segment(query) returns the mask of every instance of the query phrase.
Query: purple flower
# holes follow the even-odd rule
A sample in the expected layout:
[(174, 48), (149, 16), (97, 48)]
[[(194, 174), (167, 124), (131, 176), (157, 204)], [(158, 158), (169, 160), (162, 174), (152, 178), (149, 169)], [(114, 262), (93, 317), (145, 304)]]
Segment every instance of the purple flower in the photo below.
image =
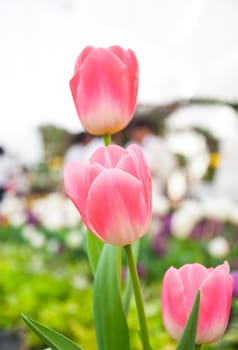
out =
[(39, 223), (39, 221), (37, 217), (36, 217), (30, 210), (26, 212), (26, 219), (27, 223), (32, 225), (37, 226)]
[(233, 297), (238, 298), (238, 270), (234, 270), (236, 271), (231, 272), (231, 275), (234, 281), (233, 296)]

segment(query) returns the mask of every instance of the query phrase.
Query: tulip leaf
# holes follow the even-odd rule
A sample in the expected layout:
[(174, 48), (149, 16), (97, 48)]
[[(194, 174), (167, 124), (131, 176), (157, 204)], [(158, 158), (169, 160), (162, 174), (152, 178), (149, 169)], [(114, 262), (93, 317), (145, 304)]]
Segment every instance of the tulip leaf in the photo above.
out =
[(43, 340), (43, 342), (53, 350), (82, 350), (82, 348), (80, 347), (75, 343), (63, 335), (33, 320), (22, 314), (22, 317), (24, 321), (34, 332), (35, 333)]
[(197, 327), (199, 310), (200, 300), (200, 290), (198, 290), (192, 309), (189, 317), (182, 335), (176, 348), (176, 350), (194, 350), (195, 348), (195, 343)]
[(127, 323), (123, 308), (120, 291), (118, 269), (118, 255), (120, 252), (119, 248), (106, 244), (104, 247), (100, 257), (95, 277), (93, 295), (94, 322), (95, 324), (98, 347), (99, 350), (130, 350), (129, 341), (129, 332)]
[(89, 261), (93, 274), (95, 275), (96, 270), (100, 255), (104, 245), (104, 243), (88, 230), (87, 231), (87, 252)]

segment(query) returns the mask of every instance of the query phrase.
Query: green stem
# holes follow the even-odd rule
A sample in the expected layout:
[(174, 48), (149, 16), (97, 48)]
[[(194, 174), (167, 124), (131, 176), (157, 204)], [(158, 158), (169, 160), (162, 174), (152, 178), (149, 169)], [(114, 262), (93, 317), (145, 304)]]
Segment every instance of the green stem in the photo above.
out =
[(145, 314), (143, 300), (140, 285), (139, 279), (133, 254), (132, 250), (131, 245), (128, 245), (124, 247), (125, 249), (127, 261), (130, 273), (136, 303), (138, 316), (140, 325), (141, 334), (141, 338), (143, 346), (143, 350), (149, 350), (151, 349), (149, 339), (148, 331)]
[(201, 344), (195, 344), (195, 350), (200, 350), (201, 348)]
[[(130, 274), (127, 274), (126, 279), (125, 287), (124, 291), (123, 302), (124, 311), (127, 318), (127, 316), (129, 311), (131, 296), (132, 298), (132, 293), (133, 293), (131, 281)], [(135, 261), (136, 263), (138, 258), (140, 246), (140, 239), (133, 244), (132, 248)]]
[(111, 135), (109, 134), (105, 134), (103, 137), (104, 141), (104, 145), (107, 146), (108, 146), (112, 143), (111, 139)]

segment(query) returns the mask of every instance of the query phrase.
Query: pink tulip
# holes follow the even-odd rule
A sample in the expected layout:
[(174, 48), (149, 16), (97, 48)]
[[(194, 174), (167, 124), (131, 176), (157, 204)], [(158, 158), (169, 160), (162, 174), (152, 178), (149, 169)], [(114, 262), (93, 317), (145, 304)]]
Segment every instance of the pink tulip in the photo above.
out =
[(194, 302), (196, 294), (199, 288), (201, 292), (198, 325), (196, 339), (197, 344), (211, 343), (219, 339), (225, 333), (229, 318), (233, 287), (233, 280), (229, 272), (229, 265), (227, 262), (215, 268), (208, 269), (199, 263), (185, 265), (178, 270), (172, 267), (165, 274), (162, 287), (162, 314), (164, 325), (168, 333), (175, 339), (179, 339), (182, 333)]
[(98, 135), (113, 134), (123, 129), (129, 122), (132, 118), (135, 110), (138, 88), (138, 65), (136, 57), (132, 50), (124, 51), (120, 46), (112, 46), (107, 49), (99, 48), (94, 48), (89, 46), (84, 49), (76, 60), (74, 75), (70, 82), (71, 91), (79, 118), (84, 128), (91, 134)]
[(112, 145), (108, 147), (101, 147), (96, 150), (90, 158), (87, 164), (76, 161), (72, 161), (66, 164), (64, 175), (64, 179), (66, 191), (73, 202), (79, 211), (84, 222), (89, 229), (99, 238), (103, 241), (115, 245), (122, 246), (130, 244), (141, 237), (147, 232), (151, 216), (151, 178), (141, 150), (137, 145), (131, 145), (126, 149), (116, 145)]

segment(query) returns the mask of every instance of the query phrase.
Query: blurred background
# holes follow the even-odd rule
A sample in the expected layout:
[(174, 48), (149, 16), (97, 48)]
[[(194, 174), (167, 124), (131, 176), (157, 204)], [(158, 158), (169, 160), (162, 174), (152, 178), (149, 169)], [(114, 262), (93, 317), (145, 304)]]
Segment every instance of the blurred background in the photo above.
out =
[[(84, 133), (76, 114), (69, 87), (76, 57), (85, 46), (108, 47), (115, 44), (134, 50), (139, 62), (139, 92), (134, 124), (113, 138), (114, 142), (124, 146), (130, 142), (138, 142), (145, 153), (153, 178), (153, 217), (149, 234), (142, 242), (138, 267), (145, 292), (146, 304), (154, 348), (173, 349), (175, 345), (165, 332), (162, 325), (159, 300), (162, 277), (167, 268), (197, 261), (210, 267), (228, 260), (234, 273), (238, 267), (238, 154), (238, 64), (238, 4), (237, 0), (149, 0), (145, 2), (132, 1), (87, 0), (0, 0), (0, 113), (1, 117), (0, 138), (0, 301), (0, 349), (43, 349), (44, 345), (27, 330), (20, 319), (21, 312), (71, 337), (86, 349), (96, 349), (92, 320), (91, 297), (92, 276), (85, 254), (85, 229), (77, 212), (63, 191), (62, 170), (65, 162), (71, 158), (85, 160), (102, 141)], [(237, 326), (238, 305), (234, 294), (231, 322), (223, 340), (207, 349), (236, 349), (238, 345)], [(133, 303), (131, 307), (132, 341), (133, 350), (140, 349), (136, 339), (136, 313)], [(138, 136), (142, 129), (145, 139)]]

